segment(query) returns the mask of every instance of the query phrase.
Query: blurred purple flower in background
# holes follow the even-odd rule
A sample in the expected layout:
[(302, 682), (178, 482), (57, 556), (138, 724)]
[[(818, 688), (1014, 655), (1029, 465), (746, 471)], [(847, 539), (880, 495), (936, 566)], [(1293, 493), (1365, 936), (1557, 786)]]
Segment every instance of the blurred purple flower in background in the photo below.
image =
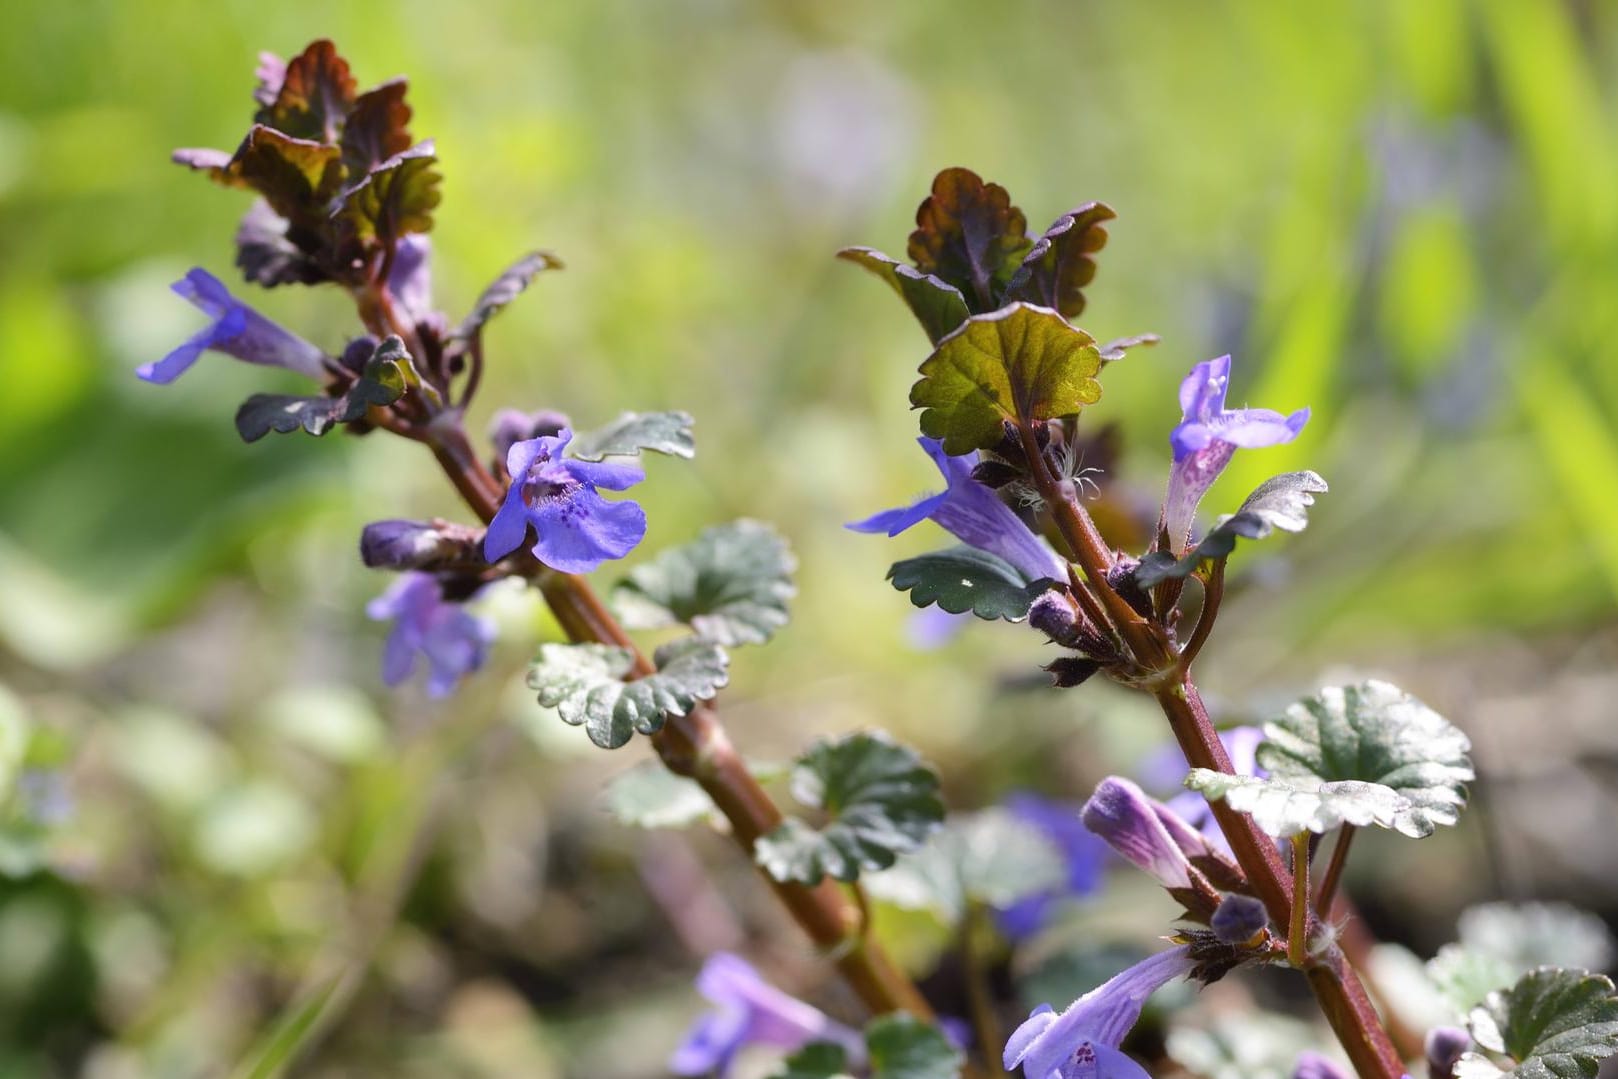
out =
[(1027, 896), (997, 913), (997, 920), (1003, 932), (1014, 941), (1026, 938), (1044, 926), (1049, 917), (1052, 906), (1063, 899), (1090, 895), (1100, 887), (1107, 853), (1107, 845), (1085, 826), (1075, 805), (1019, 792), (1005, 799), (1005, 806), (1016, 817), (1034, 827), (1061, 852), (1067, 871), (1067, 879), (1059, 889)]
[(1170, 435), (1174, 461), (1163, 513), (1164, 526), (1176, 556), (1185, 552), (1199, 502), (1229, 462), (1236, 449), (1272, 446), (1292, 441), (1308, 421), (1311, 410), (1304, 408), (1285, 416), (1270, 409), (1225, 409), (1225, 400), (1229, 382), (1231, 359), (1229, 355), (1197, 364), (1182, 383), (1179, 393), (1183, 419)]
[(496, 633), (491, 622), (468, 613), (460, 604), (445, 602), (437, 579), (430, 573), (411, 572), (403, 574), (384, 594), (369, 603), (366, 613), (374, 620), (396, 620), (383, 652), (383, 681), (390, 686), (404, 682), (415, 670), (417, 652), (426, 657), (429, 667), (427, 690), (432, 697), (443, 697), (452, 691), (461, 677), (481, 667)]
[(929, 518), (968, 545), (1001, 557), (1031, 579), (1066, 578), (1066, 566), (991, 489), (971, 476), (978, 459), (976, 452), (954, 457), (944, 454), (941, 441), (923, 436), (917, 440), (938, 467), (947, 484), (945, 491), (924, 497), (909, 506), (890, 509), (845, 526), (854, 531), (895, 536)]
[[(1177, 744), (1170, 743), (1144, 760), (1137, 771), (1148, 785), (1160, 790), (1179, 790), (1163, 803), (1167, 810), (1200, 832), (1226, 857), (1232, 856), (1228, 844), (1214, 817), (1206, 798), (1198, 792), (1180, 789), (1188, 770), (1183, 754)], [(1264, 739), (1262, 728), (1252, 725), (1243, 725), (1222, 730), (1218, 733), (1237, 775), (1266, 775), (1256, 762), (1256, 749)]]
[(1450, 1026), (1438, 1026), (1429, 1030), (1424, 1040), (1424, 1052), (1431, 1076), (1450, 1076), (1461, 1058), (1472, 1046), (1471, 1036), (1466, 1029)]
[(138, 378), (163, 385), (176, 380), (207, 350), (221, 352), (249, 363), (286, 368), (319, 380), (325, 379), (324, 353), (317, 347), (268, 320), (231, 295), (218, 279), (201, 268), (194, 268), (171, 288), (211, 318), (211, 324), (158, 361), (137, 367)]
[(1353, 1079), (1351, 1074), (1326, 1057), (1311, 1051), (1306, 1051), (1300, 1054), (1292, 1079)]
[(604, 561), (624, 557), (643, 539), (647, 522), (641, 507), (633, 501), (610, 503), (601, 498), (596, 489), (624, 490), (644, 480), (644, 472), (638, 465), (565, 459), (562, 452), (574, 436), (566, 427), (553, 436), (543, 436), (513, 443), (506, 456), (512, 481), (501, 507), (485, 536), (485, 558), (494, 563), (524, 543), (531, 523), (537, 539), (531, 551), (544, 564), (563, 573), (586, 573), (594, 570)]
[(679, 1075), (727, 1074), (735, 1055), (746, 1045), (764, 1045), (790, 1053), (813, 1041), (831, 1041), (843, 1046), (853, 1063), (863, 1058), (863, 1041), (856, 1032), (832, 1020), (822, 1012), (768, 984), (750, 964), (733, 954), (721, 952), (710, 957), (696, 978), (696, 989), (717, 1007), (697, 1020), (669, 1061), (669, 1069)]
[(1138, 1019), (1147, 998), (1160, 987), (1190, 972), (1195, 964), (1184, 945), (1144, 959), (1073, 1002), (1060, 1016), (1043, 1004), (1009, 1037), (1002, 1062), (1008, 1071), (1022, 1065), (1026, 1079), (1150, 1079), (1150, 1073), (1117, 1048)]

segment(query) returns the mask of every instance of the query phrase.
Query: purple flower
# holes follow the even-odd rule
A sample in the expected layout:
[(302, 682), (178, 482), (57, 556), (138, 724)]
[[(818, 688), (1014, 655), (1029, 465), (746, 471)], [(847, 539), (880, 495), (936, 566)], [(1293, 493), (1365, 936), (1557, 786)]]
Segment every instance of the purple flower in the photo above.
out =
[(1160, 803), (1148, 797), (1132, 782), (1119, 776), (1109, 776), (1100, 783), (1081, 811), (1084, 825), (1130, 862), (1147, 872), (1167, 889), (1183, 889), (1192, 887), (1192, 866), (1181, 842), (1190, 842), (1205, 848), (1202, 837)]
[(952, 613), (934, 605), (913, 612), (907, 621), (906, 636), (911, 647), (919, 651), (932, 651), (944, 647), (974, 620), (970, 612)]
[(670, 1070), (679, 1075), (726, 1074), (736, 1053), (746, 1045), (765, 1045), (791, 1052), (812, 1041), (833, 1041), (843, 1046), (854, 1060), (863, 1059), (863, 1044), (857, 1033), (832, 1020), (817, 1009), (767, 984), (752, 966), (733, 954), (721, 952), (709, 958), (696, 979), (696, 989), (717, 1007), (697, 1020), (669, 1061)]
[(923, 437), (917, 441), (933, 459), (948, 484), (945, 491), (924, 497), (910, 506), (884, 511), (845, 526), (854, 531), (894, 536), (929, 518), (967, 544), (1003, 558), (1031, 579), (1049, 578), (1064, 579), (1067, 567), (991, 489), (971, 477), (978, 458), (976, 451), (956, 458), (945, 454), (939, 440)]
[(1225, 409), (1225, 401), (1232, 359), (1228, 355), (1196, 365), (1181, 385), (1179, 393), (1183, 419), (1170, 435), (1174, 461), (1163, 511), (1163, 525), (1176, 554), (1182, 554), (1187, 546), (1199, 502), (1229, 462), (1237, 448), (1254, 448), (1283, 444), (1294, 439), (1310, 417), (1308, 407), (1286, 416), (1269, 409)]
[(1350, 1074), (1328, 1058), (1311, 1051), (1306, 1051), (1300, 1054), (1292, 1079), (1353, 1079)]
[(1150, 993), (1173, 980), (1189, 973), (1195, 964), (1186, 945), (1144, 959), (1072, 1003), (1060, 1016), (1043, 1004), (1009, 1037), (1002, 1060), (1007, 1071), (1022, 1065), (1026, 1079), (1150, 1079), (1149, 1073), (1117, 1048), (1135, 1023)]
[(564, 413), (548, 410), (527, 413), (514, 409), (501, 409), (492, 417), (489, 429), (489, 436), (498, 460), (505, 460), (513, 444), (517, 442), (543, 436), (555, 436), (572, 425), (569, 419)]
[(1235, 945), (1246, 944), (1268, 927), (1269, 921), (1267, 913), (1261, 901), (1251, 896), (1232, 893), (1224, 896), (1209, 922), (1209, 926), (1217, 939), (1223, 943)]
[(610, 503), (598, 496), (597, 487), (622, 491), (644, 480), (644, 472), (638, 465), (565, 459), (562, 453), (572, 438), (572, 430), (564, 428), (556, 434), (512, 443), (506, 458), (512, 480), (502, 506), (488, 528), (484, 545), (486, 559), (496, 562), (524, 543), (531, 523), (537, 538), (532, 551), (542, 563), (563, 573), (591, 572), (605, 561), (624, 557), (642, 540), (646, 529), (646, 515), (634, 501)]
[(460, 678), (481, 666), (495, 635), (493, 624), (468, 613), (461, 605), (444, 601), (437, 579), (430, 573), (410, 572), (402, 575), (386, 592), (368, 605), (367, 614), (374, 620), (395, 619), (395, 625), (388, 638), (383, 655), (383, 682), (397, 686), (414, 672), (418, 651), (427, 658), (429, 669), (427, 689), (431, 696), (442, 697), (451, 692)]
[(1450, 1026), (1438, 1026), (1429, 1030), (1423, 1043), (1430, 1074), (1435, 1079), (1452, 1076), (1455, 1068), (1461, 1057), (1471, 1048), (1472, 1040), (1467, 1030)]
[(200, 268), (194, 268), (171, 288), (214, 320), (211, 324), (158, 361), (140, 366), (136, 373), (143, 381), (168, 384), (186, 371), (206, 349), (219, 351), (249, 363), (287, 368), (322, 381), (326, 374), (323, 351), (268, 320), (231, 295), (219, 280)]
[(1043, 927), (1053, 904), (1065, 897), (1082, 897), (1093, 893), (1100, 886), (1107, 846), (1084, 825), (1075, 806), (1027, 793), (1019, 793), (1006, 798), (1005, 805), (1014, 816), (1034, 827), (1061, 852), (1067, 869), (1067, 879), (1060, 889), (1027, 896), (999, 912), (997, 919), (1004, 933), (1013, 940), (1025, 939)]
[(427, 234), (407, 233), (398, 240), (388, 279), (389, 290), (414, 325), (429, 320), (432, 315), (431, 274), (430, 260), (431, 242)]

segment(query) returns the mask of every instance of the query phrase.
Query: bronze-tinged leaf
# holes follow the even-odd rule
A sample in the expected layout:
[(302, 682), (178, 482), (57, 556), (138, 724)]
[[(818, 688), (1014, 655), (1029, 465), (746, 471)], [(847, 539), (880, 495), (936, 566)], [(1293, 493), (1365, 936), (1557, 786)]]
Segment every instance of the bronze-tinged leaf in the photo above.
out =
[(327, 206), (340, 188), (343, 174), (339, 148), (335, 145), (295, 138), (263, 125), (255, 125), (220, 176), (221, 182), (247, 186), (259, 192), (274, 211), (296, 227), (318, 227), (324, 218)]
[(341, 142), (343, 160), (350, 176), (363, 176), (385, 161), (409, 149), (412, 141), (407, 129), (413, 112), (405, 100), (407, 80), (400, 78), (392, 80), (362, 94), (356, 100), (344, 126)]
[(1083, 290), (1094, 278), (1097, 266), (1094, 256), (1107, 242), (1108, 234), (1103, 223), (1116, 217), (1114, 211), (1103, 202), (1089, 202), (1063, 215), (1035, 243), (1008, 284), (1005, 295), (1007, 300), (1020, 300), (1055, 309), (1071, 321), (1084, 311), (1086, 302)]
[(363, 243), (375, 239), (388, 246), (405, 233), (431, 231), (432, 213), (442, 197), (438, 188), (441, 178), (435, 167), (434, 144), (430, 139), (385, 161), (342, 195), (331, 213)]
[(1005, 288), (1031, 246), (1024, 213), (1012, 204), (1008, 192), (998, 184), (986, 183), (976, 174), (965, 168), (948, 168), (936, 175), (930, 196), (917, 208), (917, 227), (908, 240), (908, 254), (919, 270), (936, 276), (961, 291), (975, 314), (997, 309)]
[(268, 125), (292, 137), (330, 143), (335, 142), (345, 119), (355, 103), (357, 86), (348, 64), (339, 54), (331, 40), (320, 39), (312, 43), (299, 55), (287, 63), (285, 75), (273, 104), (261, 110), (256, 117), (258, 123)]
[(861, 266), (888, 283), (905, 302), (922, 326), (930, 341), (935, 344), (963, 324), (970, 314), (964, 298), (958, 289), (944, 282), (934, 275), (925, 274), (874, 249), (863, 247), (850, 247), (839, 251), (837, 257)]

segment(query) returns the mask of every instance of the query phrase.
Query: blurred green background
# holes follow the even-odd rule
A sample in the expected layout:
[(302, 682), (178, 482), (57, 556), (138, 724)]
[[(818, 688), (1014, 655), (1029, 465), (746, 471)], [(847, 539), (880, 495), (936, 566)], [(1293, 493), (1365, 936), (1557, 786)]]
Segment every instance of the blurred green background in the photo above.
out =
[[(1119, 211), (1083, 321), (1100, 339), (1153, 329), (1164, 342), (1109, 369), (1100, 410), (1126, 431), (1113, 489), (1150, 505), (1163, 484), (1178, 381), (1195, 361), (1234, 353), (1233, 402), (1315, 412), (1297, 444), (1240, 455), (1204, 508), (1225, 513), (1268, 474), (1310, 466), (1332, 482), (1306, 533), (1246, 553), (1200, 676), (1225, 719), (1256, 718), (1320, 682), (1380, 672), (1421, 696), (1473, 734), (1483, 775), (1461, 829), (1418, 845), (1362, 839), (1351, 883), (1375, 929), (1425, 954), (1450, 937), (1454, 912), (1477, 898), (1563, 897), (1615, 913), (1614, 766), (1618, 759), (1618, 364), (1609, 353), (1618, 317), (1618, 4), (1451, 0), (1364, 3), (772, 2), (356, 4), (22, 0), (0, 45), (0, 680), (0, 709), (61, 803), (8, 828), (0, 884), (0, 1076), (211, 1076), (250, 1056), (290, 1001), (314, 1001), (302, 1075), (654, 1075), (697, 1006), (687, 979), (706, 950), (747, 946), (788, 984), (852, 1015), (734, 851), (718, 837), (631, 833), (600, 812), (600, 784), (647, 754), (642, 742), (608, 756), (536, 709), (521, 678), (533, 641), (556, 631), (530, 597), (503, 593), (487, 605), (504, 632), (492, 664), (447, 704), (378, 684), (381, 635), (362, 608), (387, 583), (353, 555), (358, 527), (374, 518), (457, 512), (420, 448), (376, 438), (236, 440), (230, 415), (265, 373), (211, 357), (168, 389), (132, 377), (199, 324), (166, 286), (195, 264), (233, 281), (231, 236), (246, 201), (168, 163), (173, 146), (235, 146), (250, 116), (255, 55), (334, 37), (364, 86), (407, 72), (418, 137), (435, 135), (446, 178), (435, 238), (437, 302), (456, 315), (511, 258), (537, 245), (565, 258), (489, 329), (493, 367), (471, 421), (478, 431), (496, 406), (561, 408), (586, 428), (624, 409), (687, 408), (697, 415), (698, 459), (650, 463), (647, 553), (741, 514), (776, 522), (802, 560), (795, 624), (768, 648), (738, 655), (722, 711), (747, 753), (784, 759), (816, 733), (882, 725), (923, 747), (964, 809), (1024, 786), (1081, 800), (1101, 774), (1135, 766), (1167, 733), (1149, 709), (1101, 686), (1063, 694), (1032, 688), (1044, 653), (1026, 633), (976, 626), (937, 652), (912, 645), (909, 604), (881, 580), (892, 559), (938, 545), (924, 530), (887, 543), (840, 527), (934, 484), (905, 396), (927, 344), (894, 296), (832, 253), (854, 243), (902, 254), (914, 210), (939, 167), (964, 164), (1007, 186), (1035, 228), (1091, 198)], [(1148, 944), (1173, 909), (1126, 890), (1072, 912), (1069, 938)], [(330, 349), (354, 330), (340, 294), (241, 288), (262, 310)], [(938, 965), (938, 935), (897, 917), (886, 930), (919, 974)]]

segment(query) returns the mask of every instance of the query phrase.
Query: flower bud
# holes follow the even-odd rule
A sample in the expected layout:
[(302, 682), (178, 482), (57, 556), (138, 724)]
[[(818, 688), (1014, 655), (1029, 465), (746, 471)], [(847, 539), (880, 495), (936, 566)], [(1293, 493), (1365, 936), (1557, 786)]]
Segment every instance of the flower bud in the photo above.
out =
[(541, 410), (531, 413), (526, 413), (512, 409), (502, 409), (496, 413), (491, 422), (489, 433), (497, 461), (504, 462), (512, 445), (535, 438), (556, 436), (560, 431), (571, 426), (569, 418), (565, 414), (550, 410)]
[(1452, 1079), (1456, 1065), (1471, 1046), (1471, 1039), (1467, 1031), (1458, 1027), (1441, 1026), (1430, 1029), (1425, 1038), (1425, 1053), (1431, 1079)]
[(1167, 889), (1188, 889), (1192, 887), (1192, 868), (1185, 854), (1157, 815), (1157, 802), (1147, 797), (1132, 781), (1111, 775), (1103, 780), (1080, 813), (1087, 828), (1100, 836), (1122, 856), (1151, 875)]
[(1077, 633), (1080, 623), (1079, 614), (1069, 599), (1059, 591), (1051, 590), (1042, 594), (1035, 599), (1028, 613), (1029, 625), (1049, 637), (1051, 641), (1065, 647), (1078, 648)]
[(340, 358), (341, 365), (357, 374), (363, 372), (375, 353), (379, 343), (377, 339), (369, 335), (363, 335), (351, 341), (345, 348)]
[(1210, 921), (1210, 927), (1220, 942), (1233, 945), (1248, 944), (1268, 927), (1268, 916), (1262, 903), (1254, 897), (1238, 894), (1231, 894), (1224, 897)]
[(473, 529), (444, 522), (431, 523), (396, 519), (371, 522), (363, 529), (360, 541), (360, 552), (363, 563), (372, 568), (403, 570), (438, 568), (457, 561), (475, 562), (479, 560), (476, 548), (478, 533)]

